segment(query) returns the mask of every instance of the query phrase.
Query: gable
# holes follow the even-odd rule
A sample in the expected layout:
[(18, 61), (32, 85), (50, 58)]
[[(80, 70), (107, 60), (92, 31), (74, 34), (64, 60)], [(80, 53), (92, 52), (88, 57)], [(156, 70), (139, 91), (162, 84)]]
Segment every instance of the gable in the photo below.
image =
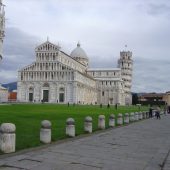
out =
[(46, 42), (42, 44), (35, 48), (35, 51), (57, 51), (61, 48), (59, 46), (51, 43), (52, 42), (47, 41)]

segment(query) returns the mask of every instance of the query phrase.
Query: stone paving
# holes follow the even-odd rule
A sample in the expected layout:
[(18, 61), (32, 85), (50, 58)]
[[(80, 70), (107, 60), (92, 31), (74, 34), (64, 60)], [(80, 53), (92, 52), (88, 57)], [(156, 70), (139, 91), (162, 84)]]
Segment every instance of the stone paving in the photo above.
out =
[(6, 157), (6, 155), (0, 157), (0, 170), (170, 170), (170, 115), (165, 115), (167, 116), (162, 116), (161, 120), (157, 120), (154, 118), (145, 120), (125, 126), (117, 128), (111, 129), (85, 137), (79, 138), (75, 140), (70, 140), (43, 148), (28, 151), (11, 156)]

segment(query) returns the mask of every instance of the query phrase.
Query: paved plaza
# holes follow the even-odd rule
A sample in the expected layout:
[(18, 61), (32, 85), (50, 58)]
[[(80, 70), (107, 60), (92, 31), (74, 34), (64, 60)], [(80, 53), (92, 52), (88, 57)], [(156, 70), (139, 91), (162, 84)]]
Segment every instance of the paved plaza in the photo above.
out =
[(169, 156), (170, 148), (170, 115), (163, 115), (161, 120), (157, 120), (154, 118), (145, 120), (125, 126), (107, 130), (100, 133), (96, 133), (88, 136), (75, 139), (70, 139), (63, 142), (58, 143), (50, 145), (44, 148), (35, 149), (7, 156), (0, 156), (0, 170), (69, 170), (170, 170), (170, 154)]

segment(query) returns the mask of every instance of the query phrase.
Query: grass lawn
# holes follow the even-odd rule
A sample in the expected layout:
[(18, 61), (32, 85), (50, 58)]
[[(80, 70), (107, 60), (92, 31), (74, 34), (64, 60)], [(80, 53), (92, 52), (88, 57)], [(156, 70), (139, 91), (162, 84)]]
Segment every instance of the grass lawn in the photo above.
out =
[[(106, 116), (106, 127), (108, 127), (109, 114), (114, 113), (124, 113), (129, 112), (139, 111), (138, 106), (128, 106), (124, 107), (120, 105), (116, 111), (113, 105), (109, 109), (104, 105), (102, 109), (98, 106), (84, 105), (77, 105), (75, 106), (71, 105), (68, 107), (67, 105), (45, 104), (12, 104), (10, 105), (0, 105), (0, 123), (14, 123), (16, 126), (16, 150), (20, 150), (23, 149), (37, 146), (41, 145), (39, 139), (39, 135), (41, 124), (40, 126), (42, 120), (50, 120), (52, 123), (52, 142), (61, 139), (66, 138), (65, 133), (65, 123), (67, 118), (71, 117), (75, 119), (76, 135), (83, 134), (84, 132), (84, 118), (87, 116), (91, 116), (93, 119), (93, 131), (97, 130), (98, 115), (103, 114)], [(141, 107), (141, 110), (148, 110), (148, 107)]]

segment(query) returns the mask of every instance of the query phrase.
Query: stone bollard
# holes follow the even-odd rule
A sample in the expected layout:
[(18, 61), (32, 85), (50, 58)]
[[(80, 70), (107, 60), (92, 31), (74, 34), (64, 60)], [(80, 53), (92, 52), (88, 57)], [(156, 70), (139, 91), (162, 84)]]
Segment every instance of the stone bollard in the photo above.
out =
[(103, 115), (99, 115), (98, 122), (98, 128), (101, 129), (105, 129), (105, 116)]
[(138, 112), (135, 112), (135, 121), (138, 121), (139, 120), (139, 116)]
[(88, 116), (85, 118), (84, 127), (84, 131), (90, 133), (92, 133), (92, 117)]
[(143, 116), (143, 112), (141, 112), (141, 120), (144, 119)]
[(117, 123), (118, 125), (122, 125), (123, 123), (123, 117), (121, 113), (119, 113), (117, 117)]
[(146, 115), (147, 120), (149, 117), (149, 112), (147, 110)]
[(109, 118), (109, 126), (111, 127), (115, 127), (115, 115), (113, 114), (111, 114)]
[(47, 120), (43, 120), (41, 123), (40, 136), (40, 140), (41, 142), (46, 144), (51, 142), (51, 122)]
[(142, 119), (141, 118), (141, 112), (138, 112), (138, 120)]
[(130, 120), (131, 122), (135, 121), (134, 113), (132, 113), (134, 112), (130, 113)]
[(142, 118), (145, 119), (145, 112), (142, 112)]
[(146, 111), (142, 112), (143, 116), (143, 119), (146, 119), (146, 112), (144, 112)]
[(125, 113), (124, 118), (124, 123), (129, 124), (129, 114), (127, 113)]
[(68, 135), (70, 137), (75, 137), (75, 122), (73, 118), (68, 118), (66, 121), (66, 135)]
[(10, 123), (3, 123), (0, 127), (0, 150), (4, 153), (10, 153), (15, 152), (16, 138), (15, 132), (16, 128), (14, 124)]
[(142, 112), (139, 112), (139, 120), (142, 120), (143, 119), (143, 115)]
[(149, 114), (146, 110), (145, 115), (146, 113), (146, 120), (149, 116)]

